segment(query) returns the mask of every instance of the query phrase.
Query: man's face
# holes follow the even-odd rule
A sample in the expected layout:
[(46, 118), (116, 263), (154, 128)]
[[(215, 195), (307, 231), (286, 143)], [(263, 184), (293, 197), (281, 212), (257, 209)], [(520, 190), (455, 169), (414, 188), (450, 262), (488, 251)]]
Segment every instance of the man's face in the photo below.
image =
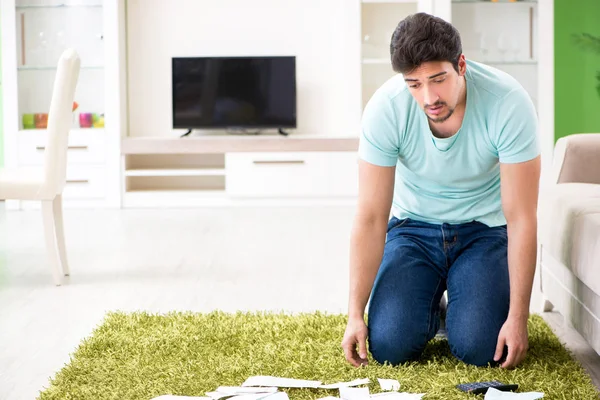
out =
[(459, 101), (462, 86), (461, 79), (466, 70), (466, 63), (462, 55), (459, 61), (459, 72), (457, 73), (451, 63), (446, 61), (440, 62), (428, 62), (424, 63), (408, 74), (404, 74), (404, 78), (412, 95), (425, 112), (430, 121), (437, 123), (441, 123), (447, 120), (453, 113)]

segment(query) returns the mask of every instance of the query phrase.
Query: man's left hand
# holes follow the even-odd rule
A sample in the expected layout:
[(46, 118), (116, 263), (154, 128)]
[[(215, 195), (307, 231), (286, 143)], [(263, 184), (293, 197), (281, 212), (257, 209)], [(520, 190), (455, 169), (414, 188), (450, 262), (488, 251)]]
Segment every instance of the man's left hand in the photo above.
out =
[(527, 318), (510, 317), (510, 315), (500, 330), (497, 345), (496, 352), (494, 356), (494, 361), (499, 361), (502, 357), (505, 344), (508, 348), (508, 353), (506, 359), (501, 365), (502, 368), (511, 368), (516, 366), (524, 360), (528, 349), (528, 341)]

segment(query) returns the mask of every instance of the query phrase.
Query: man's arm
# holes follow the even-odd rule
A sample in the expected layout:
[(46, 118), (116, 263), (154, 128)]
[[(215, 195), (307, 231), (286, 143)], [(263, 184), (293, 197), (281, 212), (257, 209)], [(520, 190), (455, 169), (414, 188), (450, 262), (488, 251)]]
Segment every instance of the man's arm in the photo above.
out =
[(537, 210), (540, 173), (540, 156), (532, 160), (515, 164), (501, 163), (500, 167), (501, 179), (501, 194), (503, 211), (507, 221), (508, 243), (508, 261), (510, 284), (510, 305), (508, 318), (500, 333), (495, 357), (495, 361), (501, 358), (504, 345), (508, 346), (508, 356), (502, 367), (512, 367), (518, 365), (525, 357), (528, 345), (527, 332), (527, 321), (529, 314), (529, 308), (536, 263), (537, 249)]
[(395, 172), (401, 145), (401, 130), (396, 113), (396, 109), (386, 91), (378, 91), (371, 97), (362, 114), (361, 131), (358, 151), (359, 163), (358, 185), (359, 189), (357, 207), (350, 239), (349, 296), (348, 322), (342, 343), (346, 360), (356, 367), (367, 363), (367, 351), (366, 347), (367, 329), (364, 319), (364, 312), (383, 254), (393, 195)]
[(349, 317), (363, 319), (366, 305), (382, 258), (393, 195), (395, 167), (381, 167), (359, 160), (359, 190), (358, 203), (351, 234), (350, 265)]
[(359, 164), (359, 191), (357, 208), (352, 228), (350, 246), (349, 297), (349, 318), (342, 345), (347, 361), (356, 367), (367, 363), (367, 351), (366, 347), (367, 329), (364, 319), (364, 312), (378, 270), (382, 259), (393, 194), (395, 167), (380, 167), (360, 159)]

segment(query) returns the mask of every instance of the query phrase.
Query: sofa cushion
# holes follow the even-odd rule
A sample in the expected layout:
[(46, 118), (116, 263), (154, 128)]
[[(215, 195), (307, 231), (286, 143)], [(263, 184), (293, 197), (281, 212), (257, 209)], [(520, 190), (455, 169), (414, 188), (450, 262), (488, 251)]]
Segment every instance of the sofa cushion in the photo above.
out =
[(545, 250), (567, 267), (585, 284), (596, 293), (600, 295), (600, 185), (596, 184), (572, 183), (555, 184), (552, 193), (541, 196), (550, 198), (542, 198), (543, 207), (540, 216), (540, 239)]

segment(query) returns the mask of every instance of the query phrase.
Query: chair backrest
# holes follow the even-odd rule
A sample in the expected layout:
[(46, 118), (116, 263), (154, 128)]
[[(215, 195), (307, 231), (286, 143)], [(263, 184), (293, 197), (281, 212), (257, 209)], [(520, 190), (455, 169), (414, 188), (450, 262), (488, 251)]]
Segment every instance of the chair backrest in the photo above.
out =
[(72, 126), (73, 114), (72, 110), (75, 92), (80, 70), (80, 57), (74, 49), (68, 49), (63, 52), (58, 62), (48, 118), (47, 133), (48, 138), (45, 151), (44, 168), (45, 179), (44, 184), (48, 190), (52, 191), (55, 195), (61, 194), (66, 182), (67, 149), (69, 132)]

